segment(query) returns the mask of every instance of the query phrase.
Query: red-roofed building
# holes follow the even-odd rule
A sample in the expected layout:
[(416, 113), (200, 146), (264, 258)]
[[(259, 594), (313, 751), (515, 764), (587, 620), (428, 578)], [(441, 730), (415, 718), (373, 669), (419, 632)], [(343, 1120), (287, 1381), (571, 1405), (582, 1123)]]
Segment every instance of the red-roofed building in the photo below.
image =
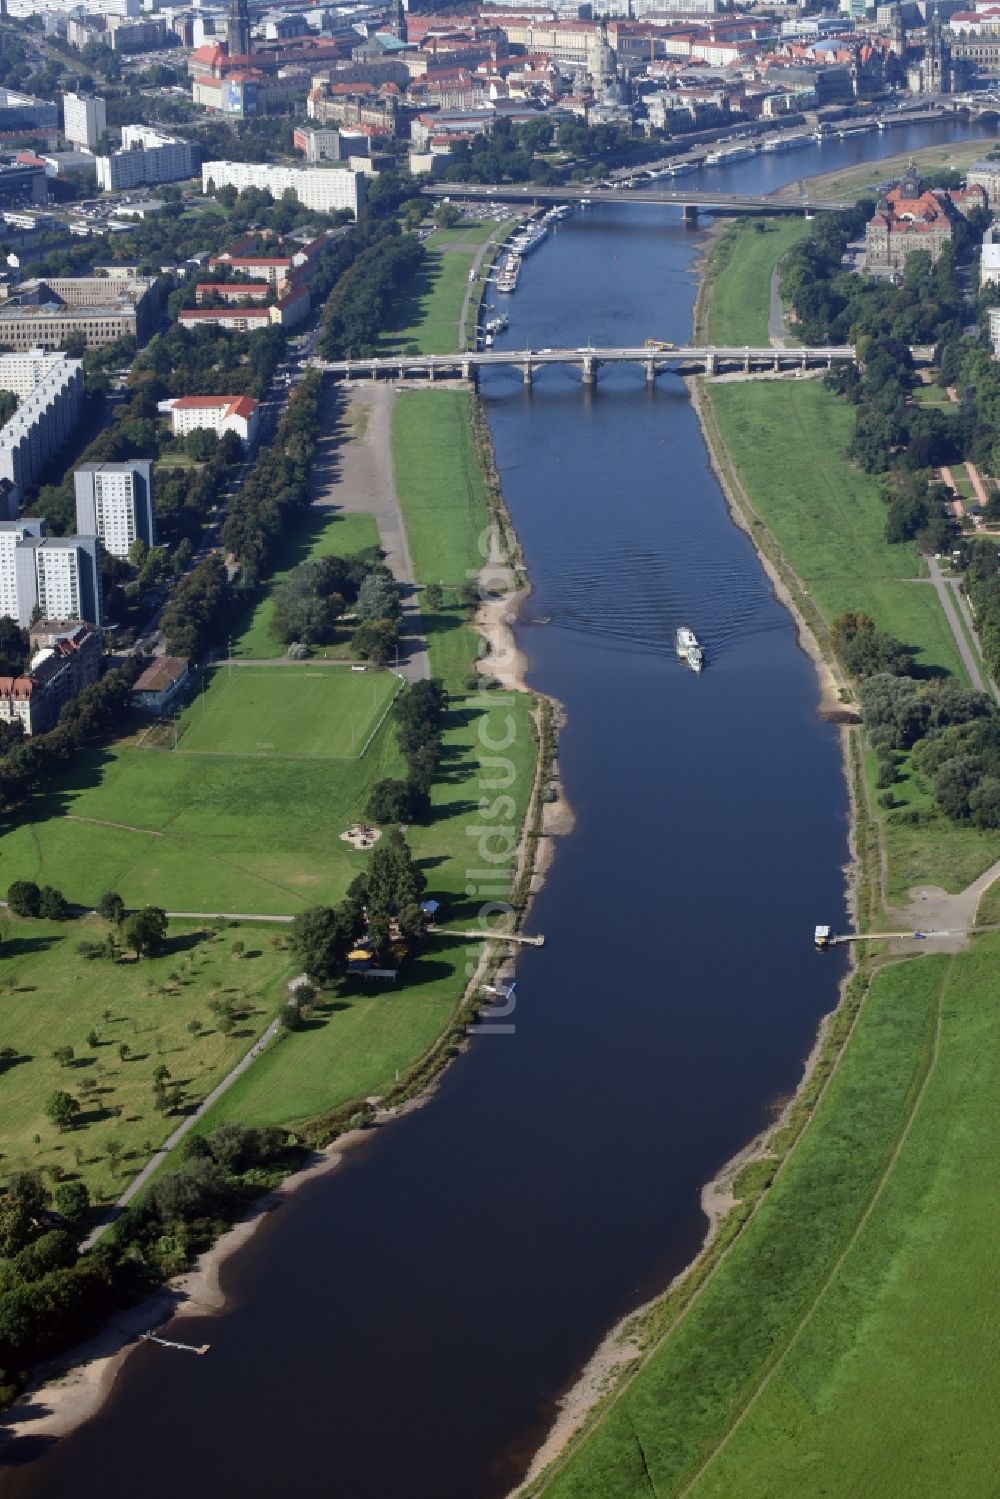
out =
[(866, 242), (864, 268), (869, 274), (890, 275), (903, 273), (908, 256), (917, 250), (927, 252), (934, 263), (952, 239), (954, 220), (963, 216), (962, 210), (988, 206), (985, 191), (977, 187), (958, 193), (921, 189), (915, 170), (912, 165), (904, 178), (878, 201), (874, 215), (866, 227)]
[(85, 624), (69, 623), (49, 637), (48, 643), (36, 651), (25, 675), (0, 677), (0, 721), (21, 724), (25, 737), (47, 731), (56, 725), (62, 706), (99, 677), (101, 662), (101, 633)]
[(247, 396), (223, 396), (179, 397), (160, 403), (159, 411), (168, 411), (171, 417), (171, 428), (173, 436), (183, 436), (195, 430), (204, 429), (215, 431), (220, 437), (227, 431), (235, 432), (245, 447), (251, 447), (256, 440), (259, 422), (258, 400)]
[(241, 281), (227, 282), (223, 281), (200, 283), (196, 284), (196, 301), (199, 306), (216, 296), (225, 303), (238, 305), (245, 302), (261, 304), (266, 303), (271, 293), (271, 287), (267, 280)]

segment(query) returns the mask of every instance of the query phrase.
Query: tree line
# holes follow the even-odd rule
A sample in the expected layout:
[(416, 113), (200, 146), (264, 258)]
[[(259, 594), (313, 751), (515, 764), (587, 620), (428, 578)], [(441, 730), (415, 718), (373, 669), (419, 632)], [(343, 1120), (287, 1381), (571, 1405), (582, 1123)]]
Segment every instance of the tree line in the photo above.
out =
[(406, 779), (388, 778), (377, 781), (371, 789), (366, 814), (379, 823), (423, 821), (431, 811), (430, 791), (439, 767), (443, 748), (443, 724), (448, 702), (447, 692), (439, 680), (432, 678), (407, 685), (397, 698), (393, 711), (397, 742), (407, 764)]

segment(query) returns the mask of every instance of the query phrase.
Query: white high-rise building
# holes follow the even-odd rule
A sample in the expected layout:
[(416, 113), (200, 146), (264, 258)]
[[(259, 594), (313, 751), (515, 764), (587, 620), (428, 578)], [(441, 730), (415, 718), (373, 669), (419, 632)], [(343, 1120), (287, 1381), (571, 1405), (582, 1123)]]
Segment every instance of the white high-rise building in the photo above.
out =
[(41, 519), (25, 518), (20, 520), (0, 522), (0, 615), (22, 620), (18, 597), (17, 547), (26, 536), (40, 538), (44, 530), (44, 523)]
[(101, 623), (101, 599), (97, 536), (77, 536), (40, 539), (26, 538), (17, 547), (18, 560), (30, 554), (34, 564), (34, 598), (24, 618), (26, 585), (19, 587), (19, 606), (22, 612), (21, 624), (27, 624), (36, 605), (45, 619), (80, 620), (99, 627)]
[(319, 212), (334, 213), (341, 210), (350, 210), (356, 217), (365, 204), (366, 184), (364, 174), (344, 166), (312, 167), (288, 166), (222, 161), (204, 163), (202, 170), (203, 192), (209, 193), (228, 185), (234, 186), (238, 192), (251, 187), (269, 191), (277, 201), (289, 188), (302, 206)]
[(74, 145), (89, 151), (95, 149), (107, 127), (106, 105), (102, 98), (66, 93), (63, 97), (64, 136)]
[(126, 190), (149, 184), (185, 180), (195, 175), (200, 159), (200, 149), (197, 145), (145, 126), (134, 125), (124, 127), (122, 134), (122, 149), (108, 156), (97, 158), (97, 184), (105, 191)]
[(82, 536), (97, 535), (108, 552), (115, 557), (126, 558), (134, 541), (140, 539), (150, 546), (155, 545), (155, 529), (153, 495), (153, 466), (151, 460), (135, 460), (121, 463), (85, 463), (74, 472), (77, 529)]

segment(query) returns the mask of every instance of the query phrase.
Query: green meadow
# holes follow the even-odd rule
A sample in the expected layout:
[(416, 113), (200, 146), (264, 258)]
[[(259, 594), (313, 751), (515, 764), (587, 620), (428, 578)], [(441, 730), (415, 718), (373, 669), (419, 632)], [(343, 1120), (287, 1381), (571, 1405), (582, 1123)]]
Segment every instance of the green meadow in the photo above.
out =
[(713, 265), (721, 267), (714, 282), (707, 322), (709, 343), (734, 345), (766, 346), (768, 342), (771, 275), (783, 255), (807, 233), (808, 225), (803, 218), (761, 220), (765, 228), (760, 232), (738, 228), (729, 230), (714, 252)]

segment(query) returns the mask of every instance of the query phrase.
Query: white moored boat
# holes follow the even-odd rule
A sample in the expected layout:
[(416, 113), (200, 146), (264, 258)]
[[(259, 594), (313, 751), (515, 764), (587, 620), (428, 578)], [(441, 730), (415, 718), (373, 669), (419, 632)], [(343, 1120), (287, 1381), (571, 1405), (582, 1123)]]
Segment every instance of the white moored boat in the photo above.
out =
[(678, 657), (689, 665), (696, 673), (701, 671), (704, 663), (704, 654), (693, 631), (688, 626), (680, 626), (676, 633), (676, 648)]

